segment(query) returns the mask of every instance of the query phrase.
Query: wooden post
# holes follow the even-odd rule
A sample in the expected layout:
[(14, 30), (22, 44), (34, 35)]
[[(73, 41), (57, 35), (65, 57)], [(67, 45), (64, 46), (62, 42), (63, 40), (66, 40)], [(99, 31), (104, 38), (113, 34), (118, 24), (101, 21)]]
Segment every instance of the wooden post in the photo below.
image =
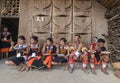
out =
[[(0, 18), (0, 36), (1, 34), (1, 22), (2, 18)], [(0, 37), (1, 39), (1, 35)]]

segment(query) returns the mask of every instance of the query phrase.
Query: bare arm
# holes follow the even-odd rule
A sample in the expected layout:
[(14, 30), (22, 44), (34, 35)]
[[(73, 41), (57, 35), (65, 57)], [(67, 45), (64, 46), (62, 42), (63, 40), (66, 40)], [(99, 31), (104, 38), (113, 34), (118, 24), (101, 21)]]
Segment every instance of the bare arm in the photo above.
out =
[(14, 48), (18, 46), (18, 45), (17, 43), (14, 47), (14, 42), (11, 42), (11, 45), (9, 51), (12, 51), (13, 49)]
[(93, 49), (92, 50), (93, 46), (94, 45), (90, 45), (90, 51), (94, 50)]
[(24, 53), (22, 54), (29, 54), (29, 48), (25, 49), (27, 50), (20, 50)]
[(59, 54), (59, 48), (57, 48), (56, 53), (57, 54)]
[(42, 49), (42, 53), (45, 53), (46, 46), (47, 46), (46, 42), (45, 42)]
[(14, 42), (11, 42), (11, 47), (10, 45), (9, 51), (12, 51), (14, 46)]
[(80, 43), (78, 49), (79, 53), (80, 52), (84, 45), (82, 44), (84, 43)]

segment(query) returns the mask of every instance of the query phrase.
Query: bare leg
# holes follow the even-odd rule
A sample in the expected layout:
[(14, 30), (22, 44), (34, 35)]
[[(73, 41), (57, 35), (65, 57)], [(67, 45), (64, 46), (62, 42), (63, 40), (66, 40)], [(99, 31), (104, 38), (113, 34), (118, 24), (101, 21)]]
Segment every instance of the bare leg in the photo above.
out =
[(60, 63), (54, 62), (52, 62), (52, 65), (58, 65)]
[(88, 65), (84, 63), (82, 63), (82, 70), (87, 74), (89, 74), (88, 70), (87, 72), (87, 67)]
[(26, 67), (26, 68), (27, 73), (30, 69), (32, 72), (32, 69), (31, 64), (30, 66), (27, 62)]
[(63, 68), (64, 70), (68, 70), (68, 64), (67, 63), (63, 63)]
[(74, 70), (74, 64), (69, 64), (70, 69), (69, 70), (69, 71), (71, 74)]
[(16, 66), (16, 64), (14, 62), (10, 61), (5, 61), (5, 64), (12, 66)]
[(94, 74), (96, 74), (95, 69), (95, 64), (91, 64), (90, 62), (91, 72)]
[(21, 63), (19, 66), (19, 68), (20, 66), (19, 71), (21, 71), (21, 72), (26, 70), (26, 66), (27, 67), (25, 63)]
[(106, 66), (107, 68), (107, 64), (102, 63), (101, 65), (102, 65), (101, 67), (101, 71), (106, 74), (110, 74), (107, 72)]

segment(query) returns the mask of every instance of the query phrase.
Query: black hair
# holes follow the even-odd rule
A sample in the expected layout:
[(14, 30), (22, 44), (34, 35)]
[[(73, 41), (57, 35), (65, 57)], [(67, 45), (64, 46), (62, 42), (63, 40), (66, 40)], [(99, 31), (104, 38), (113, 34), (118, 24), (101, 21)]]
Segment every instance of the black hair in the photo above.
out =
[(8, 28), (6, 27), (5, 27), (1, 29), (4, 30), (6, 28), (8, 31)]
[(6, 28), (8, 29), (9, 28), (5, 26), (3, 29)]
[(61, 38), (60, 41), (63, 41), (65, 43), (68, 41), (64, 38)]
[(21, 34), (18, 38), (18, 39), (25, 40), (27, 39), (23, 36)]
[(36, 36), (31, 36), (31, 38), (38, 42), (38, 37)]
[(48, 40), (52, 43), (53, 43), (53, 39), (51, 38), (47, 38), (47, 40)]
[(77, 34), (74, 36), (79, 36), (77, 37), (81, 38), (81, 36)]
[(105, 43), (105, 40), (101, 38), (100, 39), (99, 38), (97, 42), (100, 43)]

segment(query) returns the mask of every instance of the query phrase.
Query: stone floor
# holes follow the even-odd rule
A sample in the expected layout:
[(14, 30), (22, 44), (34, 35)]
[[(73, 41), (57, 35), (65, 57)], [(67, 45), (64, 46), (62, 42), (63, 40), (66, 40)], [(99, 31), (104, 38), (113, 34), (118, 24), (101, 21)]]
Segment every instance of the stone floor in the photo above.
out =
[(99, 69), (96, 70), (97, 74), (98, 75), (91, 74), (93, 73), (88, 74), (88, 75), (83, 72), (82, 70), (78, 69), (75, 70), (72, 74), (67, 71), (63, 71), (63, 70), (59, 68), (55, 68), (51, 71), (47, 71), (39, 70), (41, 71), (35, 70), (27, 72), (18, 72), (16, 68), (17, 67), (14, 67), (8, 66), (4, 64), (4, 60), (0, 60), (0, 83), (109, 83), (107, 82), (112, 83), (120, 83), (120, 79), (116, 78), (111, 70), (109, 70), (109, 75), (106, 75), (99, 70)]

